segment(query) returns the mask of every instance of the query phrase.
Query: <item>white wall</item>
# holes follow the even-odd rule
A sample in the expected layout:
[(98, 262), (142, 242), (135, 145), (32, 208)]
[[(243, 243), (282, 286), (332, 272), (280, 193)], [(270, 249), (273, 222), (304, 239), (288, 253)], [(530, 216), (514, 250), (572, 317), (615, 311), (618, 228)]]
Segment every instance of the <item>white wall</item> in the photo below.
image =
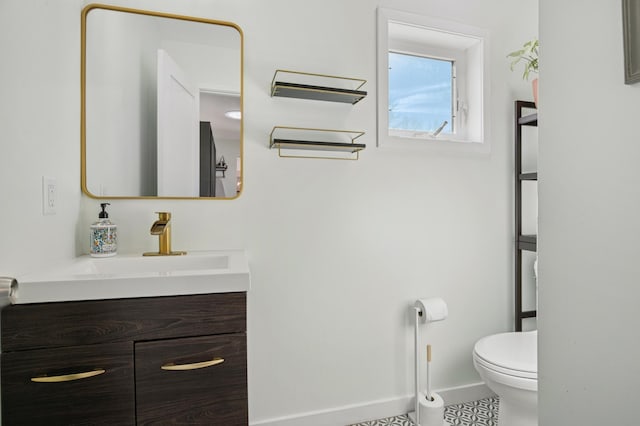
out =
[(640, 344), (638, 337), (640, 288), (637, 278), (639, 221), (640, 214), (638, 119), (640, 111), (640, 85), (627, 86), (623, 84), (623, 62), (621, 2), (602, 0), (592, 2), (540, 0), (540, 138), (539, 265), (540, 279), (539, 362), (540, 426), (573, 425), (638, 425), (637, 411)]
[[(434, 347), (434, 388), (442, 388), (479, 382), (471, 361), (471, 348), (479, 337), (512, 328), (512, 100), (529, 96), (529, 88), (510, 72), (504, 55), (537, 33), (537, 2), (520, 0), (426, 0), (326, 0), (314, 3), (289, 0), (229, 2), (225, 1), (121, 1), (128, 6), (227, 20), (241, 25), (245, 36), (245, 191), (236, 201), (112, 201), (111, 217), (119, 226), (120, 252), (148, 252), (158, 244), (147, 232), (157, 210), (172, 211), (175, 249), (247, 248), (252, 272), (248, 324), (250, 420), (255, 421), (405, 396), (412, 392), (412, 329), (407, 307), (418, 297), (443, 296), (450, 306), (450, 318), (423, 331)], [(80, 10), (88, 1), (75, 0), (62, 2), (6, 0), (0, 2), (0, 51), (5, 53), (0, 77), (0, 186), (2, 235), (0, 245), (0, 273), (12, 276), (88, 252), (88, 226), (97, 216), (99, 202), (81, 195), (79, 181)], [(468, 155), (375, 148), (375, 9), (380, 5), (467, 23), (491, 30), (492, 116), (491, 154)], [(268, 149), (268, 135), (274, 125), (355, 129), (367, 131), (363, 140), (368, 146), (358, 162), (284, 159)], [(369, 96), (355, 107), (269, 97), (269, 85), (276, 68), (366, 78)], [(58, 178), (58, 215), (43, 217), (41, 213), (41, 175)]]

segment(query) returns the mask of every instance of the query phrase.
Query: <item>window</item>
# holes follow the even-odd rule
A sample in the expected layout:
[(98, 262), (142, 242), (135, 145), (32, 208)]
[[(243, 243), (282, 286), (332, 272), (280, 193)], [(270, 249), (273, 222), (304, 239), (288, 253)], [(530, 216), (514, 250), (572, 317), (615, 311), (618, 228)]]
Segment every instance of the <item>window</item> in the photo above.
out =
[(378, 8), (378, 145), (435, 144), (465, 142), (474, 149), (487, 150), (488, 110), (488, 70), (487, 63), (488, 37), (486, 31), (458, 23), (388, 9)]
[(455, 61), (425, 57), (402, 53), (389, 52), (388, 84), (389, 98), (389, 131), (393, 134), (402, 135), (406, 132), (427, 132), (436, 136), (442, 133), (452, 133), (454, 127)]

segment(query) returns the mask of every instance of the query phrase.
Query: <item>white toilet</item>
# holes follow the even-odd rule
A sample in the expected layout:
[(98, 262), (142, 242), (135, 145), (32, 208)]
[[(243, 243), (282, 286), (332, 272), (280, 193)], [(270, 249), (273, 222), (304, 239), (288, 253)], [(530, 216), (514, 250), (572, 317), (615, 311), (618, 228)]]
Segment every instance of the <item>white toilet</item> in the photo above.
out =
[(488, 336), (481, 339), (475, 344), (473, 355), (474, 366), (487, 386), (499, 396), (499, 403), (498, 426), (538, 426), (537, 403), (537, 331), (504, 333)]

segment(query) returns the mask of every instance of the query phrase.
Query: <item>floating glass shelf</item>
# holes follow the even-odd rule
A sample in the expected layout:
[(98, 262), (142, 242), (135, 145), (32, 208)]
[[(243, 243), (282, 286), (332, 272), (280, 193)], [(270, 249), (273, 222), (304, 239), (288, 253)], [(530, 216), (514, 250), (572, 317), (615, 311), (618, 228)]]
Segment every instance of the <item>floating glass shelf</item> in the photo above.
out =
[(367, 80), (301, 72), (282, 70), (276, 70), (271, 84), (271, 97), (285, 97), (355, 104), (368, 95), (366, 91), (359, 90), (366, 82)]
[[(277, 148), (280, 157), (299, 158), (316, 158), (333, 159), (356, 160), (360, 157), (358, 152), (366, 148), (365, 144), (354, 142), (365, 132), (356, 131), (304, 128), (295, 127), (275, 126), (270, 135), (270, 148)], [(306, 151), (319, 151), (324, 152), (322, 156), (309, 155)], [(283, 153), (284, 150), (289, 153)]]

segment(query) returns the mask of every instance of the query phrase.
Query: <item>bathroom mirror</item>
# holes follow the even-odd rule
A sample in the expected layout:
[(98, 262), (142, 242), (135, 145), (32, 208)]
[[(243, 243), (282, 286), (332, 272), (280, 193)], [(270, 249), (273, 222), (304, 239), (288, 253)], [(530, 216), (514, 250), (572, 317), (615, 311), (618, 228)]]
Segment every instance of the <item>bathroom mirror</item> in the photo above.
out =
[(83, 192), (94, 198), (205, 198), (228, 199), (238, 197), (242, 187), (243, 144), (242, 87), (243, 37), (239, 27), (228, 22), (94, 4), (83, 8), (81, 26), (81, 181)]

